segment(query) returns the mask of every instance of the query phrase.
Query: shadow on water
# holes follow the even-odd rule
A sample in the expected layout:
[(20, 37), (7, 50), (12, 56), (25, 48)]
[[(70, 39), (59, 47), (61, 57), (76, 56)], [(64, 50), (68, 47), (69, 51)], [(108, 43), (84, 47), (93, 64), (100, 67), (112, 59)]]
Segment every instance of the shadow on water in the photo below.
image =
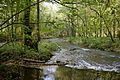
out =
[[(48, 67), (44, 67), (40, 69), (25, 68), (21, 67), (19, 69), (17, 68), (18, 69), (14, 68), (15, 69), (6, 68), (7, 69), (6, 72), (4, 70), (4, 73), (6, 73), (8, 74), (6, 75), (1, 74), (2, 72), (0, 74), (0, 80), (120, 80), (120, 73), (112, 72), (104, 71), (100, 71), (85, 69), (79, 69), (71, 68), (63, 66), (48, 66), (50, 67), (46, 66)], [(13, 71), (15, 72), (12, 72)]]

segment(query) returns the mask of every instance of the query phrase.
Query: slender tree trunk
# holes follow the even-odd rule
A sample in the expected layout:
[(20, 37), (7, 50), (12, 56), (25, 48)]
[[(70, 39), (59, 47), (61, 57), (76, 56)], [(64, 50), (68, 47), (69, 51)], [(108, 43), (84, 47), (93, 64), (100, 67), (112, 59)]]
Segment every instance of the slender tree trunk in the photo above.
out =
[(37, 32), (38, 40), (39, 42), (41, 38), (40, 35), (39, 25), (40, 17), (40, 9), (39, 4), (39, 0), (37, 0), (37, 21), (38, 25), (37, 23), (37, 28), (38, 34)]
[[(14, 37), (14, 27), (13, 22), (14, 20), (13, 17), (11, 23), (12, 23), (11, 27), (12, 25), (11, 30), (11, 41), (13, 41)], [(11, 17), (13, 14), (13, 1), (11, 0)]]
[[(16, 10), (16, 14), (20, 9), (20, 2), (21, 4), (20, 0), (17, 0), (16, 5), (17, 5)], [(19, 14), (15, 16), (15, 22), (19, 23)], [(14, 37), (17, 41), (18, 40), (21, 38), (17, 35), (14, 35)], [(17, 34), (17, 27), (15, 27), (14, 32), (16, 34)], [(20, 32), (19, 35), (21, 34)]]
[[(100, 21), (99, 19), (100, 25), (99, 23), (100, 27), (100, 37), (102, 37), (102, 20), (100, 16), (99, 17)], [(100, 15), (102, 15), (102, 12), (100, 8)]]
[(39, 4), (39, 0), (37, 0), (37, 24), (38, 22), (37, 27), (37, 41), (36, 39), (34, 43), (34, 47), (38, 52), (38, 44), (40, 40), (40, 35), (39, 24), (40, 18), (38, 17), (40, 17), (39, 13), (40, 15), (40, 11), (39, 8), (40, 10)]
[[(85, 8), (85, 14), (84, 13), (85, 19), (85, 37), (89, 36), (88, 35), (88, 27), (87, 23), (88, 25), (87, 18), (87, 9)], [(87, 4), (85, 2), (85, 6), (86, 8), (87, 6)]]
[(114, 15), (113, 26), (113, 36), (115, 39), (116, 36), (116, 32), (115, 34), (116, 30), (116, 24), (115, 17), (115, 13)]

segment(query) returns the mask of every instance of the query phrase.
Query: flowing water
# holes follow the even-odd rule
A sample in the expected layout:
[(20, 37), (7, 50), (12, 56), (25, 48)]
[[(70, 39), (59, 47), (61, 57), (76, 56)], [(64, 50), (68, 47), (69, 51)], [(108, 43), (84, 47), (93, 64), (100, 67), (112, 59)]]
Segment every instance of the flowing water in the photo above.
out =
[[(14, 80), (120, 80), (120, 54), (112, 53), (104, 51), (97, 50), (93, 49), (89, 49), (81, 48), (72, 44), (68, 43), (61, 39), (57, 39), (58, 38), (54, 39), (45, 39), (48, 41), (54, 42), (60, 45), (60, 49), (56, 52), (54, 53), (55, 55), (46, 63), (51, 63), (62, 62), (67, 64), (64, 66), (43, 66), (39, 69), (23, 68), (20, 70), (18, 70), (18, 72), (19, 76), (15, 79), (12, 79)], [(10, 75), (11, 78), (13, 78), (14, 77)], [(13, 80), (11, 79), (9, 79), (9, 80)]]
[(54, 55), (49, 62), (50, 63), (59, 62), (57, 61), (61, 62), (66, 63), (68, 64), (66, 66), (68, 67), (80, 69), (91, 69), (105, 71), (111, 71), (120, 72), (120, 54), (109, 52), (92, 49), (88, 49), (82, 48), (79, 47), (66, 42), (64, 40), (60, 39), (48, 39), (51, 41), (58, 43), (60, 46), (61, 47), (59, 51), (55, 53), (55, 57)]

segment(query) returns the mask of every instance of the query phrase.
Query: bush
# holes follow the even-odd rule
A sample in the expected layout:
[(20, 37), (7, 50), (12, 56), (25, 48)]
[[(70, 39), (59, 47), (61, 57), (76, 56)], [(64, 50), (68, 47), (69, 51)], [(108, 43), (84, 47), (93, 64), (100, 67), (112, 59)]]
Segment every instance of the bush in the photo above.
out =
[(0, 49), (0, 60), (2, 61), (6, 61), (10, 59), (16, 59), (20, 58), (24, 53), (25, 55), (25, 52), (23, 47), (24, 46), (19, 43), (10, 43), (6, 45), (1, 48)]
[(39, 52), (41, 55), (41, 59), (44, 60), (44, 59), (47, 60), (51, 58), (52, 55), (53, 57), (53, 51), (54, 51), (58, 50), (59, 46), (58, 48), (58, 44), (51, 42), (47, 41), (43, 41), (39, 44), (38, 49), (39, 47)]
[(7, 38), (5, 34), (5, 33), (0, 32), (0, 42), (5, 42)]
[(6, 45), (1, 48), (0, 49), (0, 62), (2, 62), (12, 59), (17, 59), (26, 58), (35, 59), (48, 61), (46, 60), (50, 59), (53, 54), (53, 50), (54, 51), (58, 49), (58, 45), (54, 43), (48, 42), (43, 42), (39, 44), (39, 52), (36, 52), (32, 49), (27, 48), (27, 47), (22, 44), (18, 42), (14, 43), (10, 43)]

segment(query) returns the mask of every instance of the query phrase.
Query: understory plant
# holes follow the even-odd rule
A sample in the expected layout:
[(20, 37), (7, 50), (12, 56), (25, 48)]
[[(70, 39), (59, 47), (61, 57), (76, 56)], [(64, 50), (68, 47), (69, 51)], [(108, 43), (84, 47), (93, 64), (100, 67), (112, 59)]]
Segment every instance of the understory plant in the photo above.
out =
[(96, 37), (73, 37), (71, 38), (67, 38), (67, 40), (74, 44), (79, 45), (81, 47), (91, 48), (103, 50), (110, 51), (117, 51), (117, 53), (120, 49), (120, 43), (119, 45), (120, 42), (117, 38), (113, 40), (115, 40), (115, 42), (113, 42), (107, 37), (100, 37), (102, 38), (98, 37), (100, 38)]
[(20, 59), (25, 58), (34, 59), (47, 61), (48, 60), (53, 56), (53, 51), (56, 51), (58, 49), (58, 45), (55, 43), (43, 41), (40, 43), (39, 44), (39, 49), (37, 53), (35, 50), (27, 48), (26, 46), (19, 42), (12, 42), (7, 44), (0, 48), (0, 62), (2, 62), (13, 59)]

